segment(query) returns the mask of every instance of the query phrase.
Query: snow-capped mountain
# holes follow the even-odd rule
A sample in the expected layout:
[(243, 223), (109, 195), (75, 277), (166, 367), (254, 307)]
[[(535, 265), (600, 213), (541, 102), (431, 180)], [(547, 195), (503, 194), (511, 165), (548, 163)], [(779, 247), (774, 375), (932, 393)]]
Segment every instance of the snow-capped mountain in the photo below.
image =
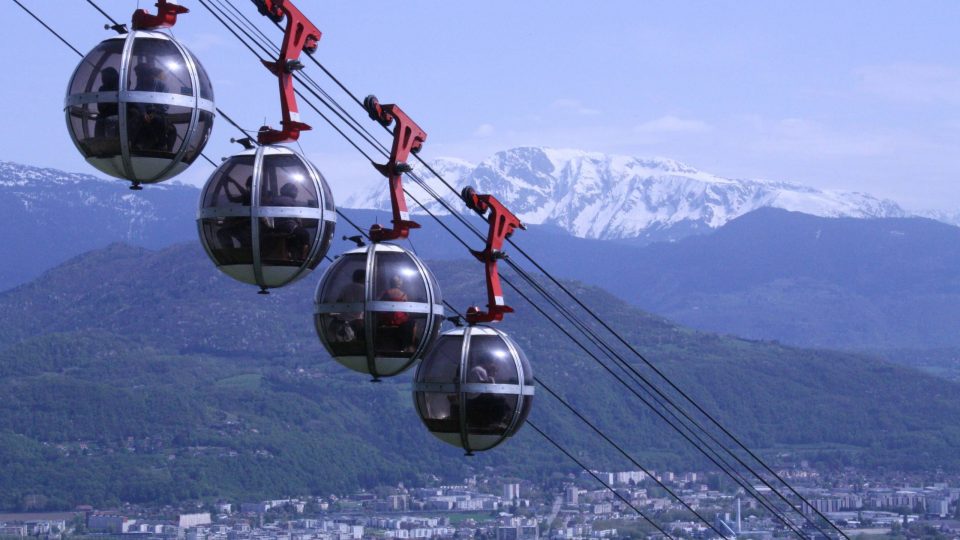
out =
[(0, 290), (32, 278), (40, 268), (47, 268), (85, 251), (119, 241), (155, 248), (196, 238), (195, 217), (199, 191), (192, 187), (168, 183), (147, 186), (143, 191), (133, 192), (127, 189), (127, 183), (93, 176), (0, 161), (0, 226), (4, 232), (4, 241), (0, 243)]
[[(500, 152), (476, 165), (459, 160), (441, 159), (430, 165), (455, 189), (472, 184), (480, 193), (492, 193), (506, 203), (525, 223), (556, 225), (576, 236), (601, 239), (672, 238), (716, 228), (737, 217), (761, 207), (774, 207), (826, 217), (902, 217), (907, 213), (893, 201), (879, 199), (863, 193), (815, 189), (791, 183), (723, 178), (668, 159), (646, 159), (581, 151), (533, 147), (522, 147)], [(343, 203), (344, 207), (389, 209), (385, 191), (378, 186), (375, 190), (350, 197)], [(431, 188), (462, 209), (454, 193), (425, 170), (417, 170)], [(419, 201), (432, 199), (412, 183), (408, 188)], [(443, 211), (436, 202), (429, 204), (431, 211)], [(416, 204), (410, 204), (412, 211), (417, 212)]]

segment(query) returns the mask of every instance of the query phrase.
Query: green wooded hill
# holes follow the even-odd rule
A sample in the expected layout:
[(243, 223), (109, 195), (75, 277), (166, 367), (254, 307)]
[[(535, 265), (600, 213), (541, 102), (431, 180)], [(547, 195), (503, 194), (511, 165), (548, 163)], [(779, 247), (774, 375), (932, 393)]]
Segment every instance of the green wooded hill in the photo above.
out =
[[(0, 509), (62, 508), (85, 503), (164, 502), (203, 497), (259, 498), (308, 493), (343, 493), (360, 487), (402, 481), (413, 485), (430, 475), (453, 479), (487, 467), (530, 478), (574, 471), (574, 466), (529, 428), (495, 451), (469, 458), (434, 439), (420, 424), (409, 397), (410, 374), (378, 384), (338, 366), (323, 352), (312, 328), (312, 296), (319, 272), (292, 287), (264, 296), (219, 274), (195, 243), (154, 252), (118, 244), (74, 258), (32, 282), (0, 295)], [(960, 470), (960, 425), (960, 385), (864, 356), (793, 348), (691, 331), (637, 310), (598, 289), (571, 283), (571, 287), (724, 424), (774, 461), (798, 453), (825, 466), (854, 465), (891, 468)], [(508, 289), (509, 302), (519, 311), (502, 325), (527, 351), (537, 375), (573, 402), (651, 468), (694, 469), (707, 467), (695, 451)], [(586, 431), (549, 396), (540, 393), (530, 418), (596, 468), (624, 470), (633, 468)], [(447, 298), (459, 306), (484, 302), (482, 266), (475, 262), (445, 262), (432, 265)]]

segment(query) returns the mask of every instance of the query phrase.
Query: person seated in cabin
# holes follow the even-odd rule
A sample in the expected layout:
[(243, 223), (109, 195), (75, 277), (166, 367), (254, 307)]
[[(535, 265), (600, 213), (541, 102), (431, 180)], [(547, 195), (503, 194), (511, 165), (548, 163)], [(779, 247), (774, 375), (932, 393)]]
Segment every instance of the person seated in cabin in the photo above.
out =
[[(364, 311), (340, 313), (331, 325), (331, 341), (338, 342), (350, 342), (364, 339)], [(362, 269), (355, 269), (351, 276), (351, 282), (344, 286), (336, 298), (336, 303), (353, 304), (365, 303), (365, 283), (366, 271)]]
[[(153, 103), (130, 103), (128, 107), (127, 122), (131, 145), (135, 150), (150, 151), (171, 152), (176, 142), (177, 134), (176, 128), (169, 124), (167, 115), (169, 106), (163, 104)], [(137, 92), (168, 93), (167, 85), (163, 82), (164, 71), (152, 63), (142, 62), (133, 67), (137, 82), (133, 90)]]
[[(279, 217), (275, 218), (263, 218), (261, 226), (262, 238), (265, 253), (277, 253), (288, 262), (299, 264), (306, 260), (310, 249), (310, 235), (300, 218), (292, 217)], [(261, 206), (288, 207), (298, 206), (297, 201), (299, 189), (295, 183), (290, 182), (283, 185), (278, 196), (271, 197), (267, 200), (261, 202)]]
[[(241, 249), (248, 250), (252, 249), (252, 236), (250, 219), (246, 217), (224, 217), (222, 223), (216, 234), (221, 249)], [(222, 195), (231, 203), (249, 207), (251, 203), (251, 194), (252, 176), (248, 176), (243, 186), (226, 174), (220, 181)], [(231, 189), (237, 190), (234, 194)]]
[[(388, 335), (395, 332), (398, 340), (398, 350), (405, 353), (411, 353), (415, 351), (414, 343), (415, 321), (411, 319), (408, 313), (400, 311), (383, 312), (378, 315), (378, 324), (380, 332)], [(379, 300), (391, 302), (408, 302), (408, 296), (403, 289), (404, 284), (403, 279), (400, 275), (393, 275), (390, 280), (390, 287), (381, 294)]]
[[(475, 392), (465, 393), (467, 408), (467, 423), (471, 431), (475, 433), (495, 433), (503, 430), (508, 427), (512, 413), (507, 394), (502, 394)], [(494, 362), (486, 362), (470, 369), (467, 374), (466, 383), (496, 384), (498, 368)]]
[[(118, 105), (117, 101), (104, 101), (97, 103), (98, 116), (95, 122), (94, 133), (96, 137), (116, 137), (118, 132)], [(98, 89), (98, 92), (119, 92), (119, 73), (114, 67), (107, 67), (100, 71), (101, 85)]]

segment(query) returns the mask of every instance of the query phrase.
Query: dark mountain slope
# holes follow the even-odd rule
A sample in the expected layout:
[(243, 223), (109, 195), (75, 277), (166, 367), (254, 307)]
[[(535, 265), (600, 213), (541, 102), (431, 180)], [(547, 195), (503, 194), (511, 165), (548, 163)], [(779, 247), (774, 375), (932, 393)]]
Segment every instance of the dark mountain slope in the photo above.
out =
[[(377, 385), (346, 371), (323, 354), (311, 327), (311, 297), (318, 275), (265, 297), (218, 274), (195, 243), (153, 252), (118, 244), (72, 259), (34, 282), (0, 294), (0, 460), (0, 506), (15, 508), (33, 494), (46, 496), (50, 507), (111, 500), (156, 501), (199, 496), (276, 496), (293, 493), (343, 491), (364, 485), (403, 480), (414, 484), (426, 473), (455, 479), (473, 467), (494, 466), (528, 477), (571, 468), (530, 429), (493, 453), (468, 459), (426, 434), (409, 403), (409, 374)], [(857, 355), (797, 349), (694, 332), (638, 311), (599, 290), (571, 282), (578, 294), (600, 307), (605, 318), (735, 432), (769, 456), (783, 452), (800, 453), (822, 465), (846, 463), (903, 468), (960, 469), (959, 445), (960, 385)], [(651, 467), (704, 468), (696, 453), (513, 294), (509, 295), (519, 313), (504, 325), (528, 352), (537, 374), (630, 448)], [(546, 396), (537, 396), (532, 420), (599, 467), (627, 467)], [(483, 300), (480, 264), (433, 263), (447, 297), (459, 306)]]

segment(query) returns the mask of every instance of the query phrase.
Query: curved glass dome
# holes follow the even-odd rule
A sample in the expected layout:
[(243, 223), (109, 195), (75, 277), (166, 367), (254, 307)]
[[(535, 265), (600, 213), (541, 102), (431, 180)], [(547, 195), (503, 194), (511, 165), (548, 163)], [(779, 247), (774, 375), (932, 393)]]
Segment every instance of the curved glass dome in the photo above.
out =
[(199, 236), (207, 253), (221, 271), (242, 282), (257, 285), (263, 293), (269, 288), (281, 287), (300, 279), (315, 268), (328, 250), (334, 230), (336, 217), (333, 198), (325, 179), (310, 162), (291, 149), (280, 146), (261, 146), (233, 156), (222, 163), (207, 182), (202, 192), (198, 217)]
[(435, 344), (419, 365), (414, 379), (413, 397), (419, 416), (431, 433), (444, 442), (464, 448), (468, 454), (493, 448), (514, 434), (520, 428), (530, 412), (534, 391), (532, 370), (523, 352), (507, 334), (487, 326), (472, 326), (450, 330), (440, 335)]
[(212, 87), (204, 68), (188, 50), (165, 33), (138, 30), (110, 38), (97, 45), (81, 62), (71, 77), (65, 101), (65, 116), (70, 135), (77, 148), (90, 164), (106, 174), (131, 181), (135, 189), (142, 183), (156, 183), (179, 174), (197, 159), (206, 144), (212, 129), (215, 109)]
[(343, 254), (327, 269), (318, 286), (315, 299), (315, 328), (323, 344), (334, 359), (353, 370), (379, 377), (395, 375), (407, 369), (426, 352), (439, 333), (444, 314), (439, 285), (430, 271), (415, 255), (396, 245), (385, 243), (375, 243)]

